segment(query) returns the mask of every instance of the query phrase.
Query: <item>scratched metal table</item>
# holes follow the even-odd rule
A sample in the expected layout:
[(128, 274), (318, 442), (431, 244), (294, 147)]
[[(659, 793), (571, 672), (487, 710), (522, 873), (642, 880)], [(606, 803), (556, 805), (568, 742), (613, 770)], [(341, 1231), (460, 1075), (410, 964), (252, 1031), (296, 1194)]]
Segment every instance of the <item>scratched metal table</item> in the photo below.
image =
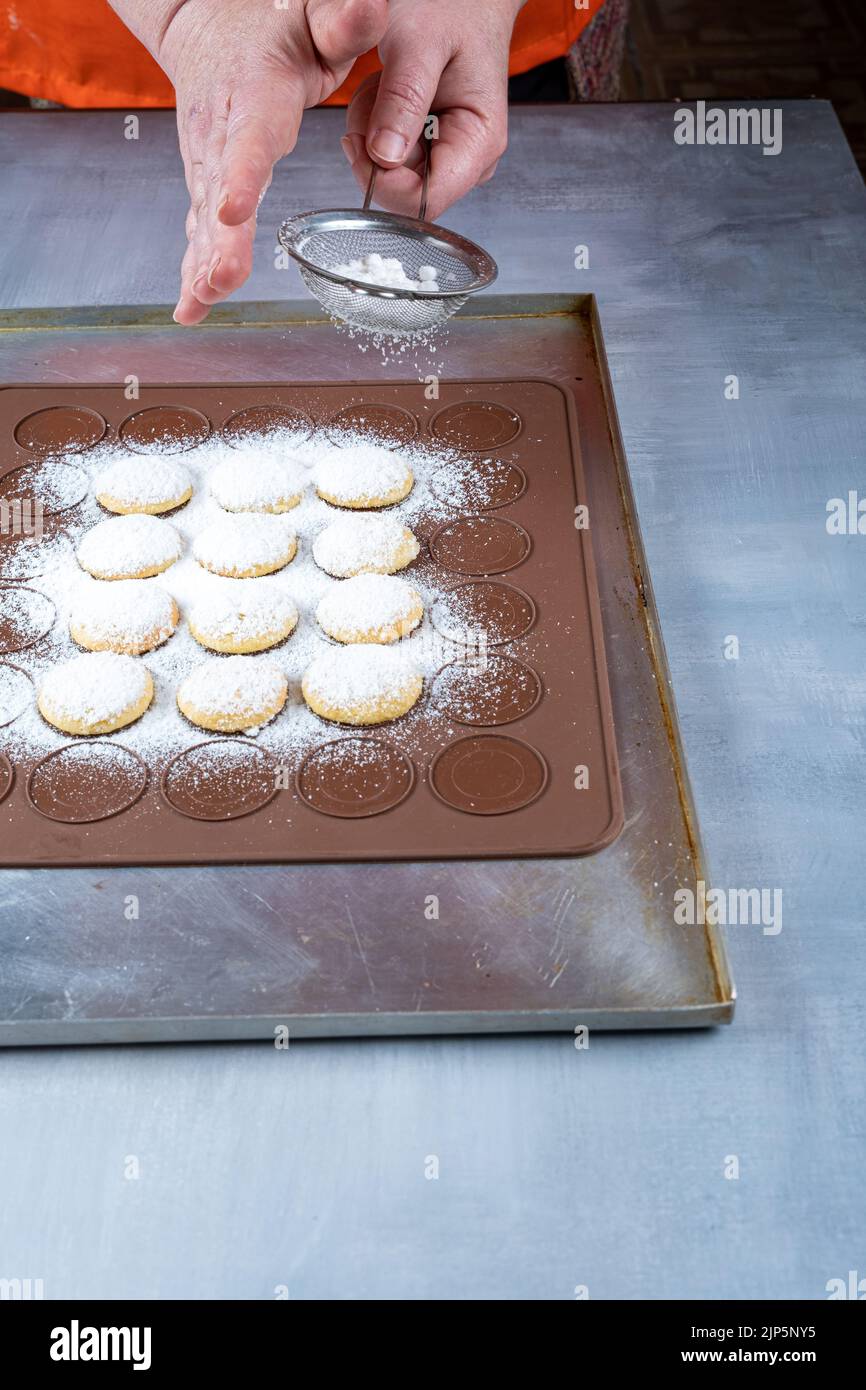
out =
[[(826, 534), (825, 503), (861, 485), (866, 389), (863, 372), (864, 190), (831, 110), (821, 102), (784, 105), (784, 151), (770, 160), (754, 149), (675, 146), (669, 106), (515, 111), (511, 148), (496, 179), (465, 201), (448, 220), (491, 246), (507, 293), (593, 291), (599, 297), (618, 406), (709, 859), (719, 884), (784, 890), (784, 927), (776, 936), (745, 926), (727, 932), (741, 995), (736, 1028), (706, 1033), (595, 1036), (585, 1052), (567, 1037), (296, 1043), (283, 1052), (259, 1044), (9, 1052), (2, 1057), (2, 1277), (42, 1278), (47, 1296), (339, 1297), (573, 1297), (577, 1285), (594, 1297), (815, 1297), (861, 1262), (863, 935), (854, 846), (866, 820), (864, 709), (866, 614), (863, 537)], [(169, 114), (143, 114), (138, 143), (123, 140), (122, 114), (7, 116), (0, 123), (6, 217), (0, 283), (2, 308), (166, 302), (182, 247), (183, 195)], [(288, 208), (342, 203), (356, 195), (333, 150), (339, 116), (315, 112), (265, 204), (249, 300), (298, 297), (293, 272), (274, 269), (272, 225)], [(0, 881), (2, 922), (22, 919), (33, 881), (12, 872)], [(38, 911), (65, 912), (46, 878)], [(574, 269), (575, 246), (588, 246), (589, 268)], [(739, 399), (726, 400), (725, 379), (739, 377)], [(107, 912), (94, 880), (93, 914)], [(116, 903), (117, 930), (131, 930)]]

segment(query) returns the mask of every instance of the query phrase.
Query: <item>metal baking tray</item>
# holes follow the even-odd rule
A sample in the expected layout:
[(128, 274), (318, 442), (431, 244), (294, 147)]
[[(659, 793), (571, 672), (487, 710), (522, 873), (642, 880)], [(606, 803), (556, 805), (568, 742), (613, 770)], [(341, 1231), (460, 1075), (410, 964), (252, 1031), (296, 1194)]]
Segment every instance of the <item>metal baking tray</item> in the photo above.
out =
[(0, 878), (0, 1042), (14, 1044), (273, 1038), (277, 1028), (299, 1037), (707, 1026), (732, 1020), (735, 995), (720, 934), (713, 925), (678, 926), (673, 893), (712, 881), (705, 865), (593, 297), (482, 297), (457, 319), (432, 350), (412, 349), (395, 360), (367, 351), (300, 303), (222, 306), (195, 332), (179, 332), (165, 307), (22, 311), (0, 316), (0, 382), (104, 382), (123, 392), (132, 381), (347, 382), (474, 380), (534, 377), (555, 382), (572, 395), (576, 406), (623, 788), (625, 826), (615, 842), (590, 857), (519, 859), (4, 870)]

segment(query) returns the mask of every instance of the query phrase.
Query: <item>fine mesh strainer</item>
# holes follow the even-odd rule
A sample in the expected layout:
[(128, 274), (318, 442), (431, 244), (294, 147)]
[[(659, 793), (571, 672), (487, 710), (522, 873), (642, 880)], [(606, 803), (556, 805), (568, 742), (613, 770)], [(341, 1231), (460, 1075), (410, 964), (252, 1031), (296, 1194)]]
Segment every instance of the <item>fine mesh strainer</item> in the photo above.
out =
[[(370, 209), (378, 166), (373, 166), (362, 209), (303, 212), (283, 222), (277, 234), (280, 244), (297, 262), (304, 282), (330, 316), (370, 333), (391, 336), (409, 336), (437, 328), (461, 308), (469, 295), (491, 284), (498, 274), (496, 263), (483, 249), (462, 236), (425, 220), (431, 143), (426, 140), (424, 173), (418, 219)], [(438, 288), (434, 291), (404, 289), (367, 283), (336, 272), (334, 267), (374, 253), (399, 259), (409, 277), (417, 280), (420, 266), (435, 266)]]

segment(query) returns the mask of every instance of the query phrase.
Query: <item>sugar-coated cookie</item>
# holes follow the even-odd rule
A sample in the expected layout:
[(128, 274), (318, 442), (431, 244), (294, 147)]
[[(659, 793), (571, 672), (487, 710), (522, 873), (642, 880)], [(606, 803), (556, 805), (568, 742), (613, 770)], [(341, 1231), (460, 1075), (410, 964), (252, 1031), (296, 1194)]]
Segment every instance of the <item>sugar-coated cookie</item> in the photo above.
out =
[(231, 458), (216, 467), (209, 478), (211, 494), (224, 510), (231, 512), (283, 513), (297, 506), (301, 499), (304, 488), (304, 479), (298, 466), (262, 455), (252, 461), (248, 458)]
[(64, 733), (89, 736), (107, 734), (130, 725), (145, 712), (153, 699), (154, 689), (152, 677), (145, 664), (130, 656), (101, 651), (87, 653), (52, 668), (44, 678), (38, 692), (37, 705), (44, 719)]
[(400, 653), (391, 648), (376, 644), (356, 644), (328, 650), (315, 658), (305, 673), (302, 682), (302, 691), (309, 708), (324, 718), (347, 725), (376, 725), (395, 719), (409, 711), (421, 695), (424, 679)]
[(167, 640), (176, 629), (179, 613), (174, 599), (158, 584), (145, 580), (126, 580), (111, 584), (83, 582), (87, 585), (74, 595), (71, 605), (69, 623), (70, 636), (80, 646), (93, 651), (109, 651), (134, 656), (152, 650)]
[(110, 464), (97, 475), (93, 485), (97, 499), (104, 508), (118, 514), (158, 514), (172, 510), (186, 503), (192, 495), (193, 490), (190, 476), (186, 468), (173, 460), (157, 455), (137, 455), (133, 458), (121, 458)]
[(211, 657), (192, 671), (182, 682), (177, 692), (177, 703), (180, 710), (191, 722), (204, 729), (223, 732), (240, 732), (260, 727), (276, 716), (285, 704), (288, 688), (286, 677), (273, 662), (254, 656)]
[(320, 601), (316, 613), (319, 624), (328, 635), (341, 643), (392, 643), (409, 635), (418, 625), (423, 617), (424, 605), (420, 595), (407, 581), (395, 576), (370, 573), (337, 582)]
[(315, 471), (316, 487), (319, 496), (334, 505), (354, 509), (380, 508), (396, 504), (408, 495), (414, 484), (413, 471), (397, 453), (380, 445), (365, 443), (332, 449), (318, 464)]
[(282, 517), (264, 514), (241, 513), (220, 518), (195, 538), (192, 552), (200, 565), (214, 573), (233, 578), (251, 578), (272, 573), (281, 569), (293, 559), (297, 549), (297, 539), (288, 522)]
[(80, 566), (96, 578), (110, 580), (150, 577), (164, 571), (177, 560), (181, 552), (181, 542), (177, 531), (169, 522), (147, 514), (129, 514), (110, 518), (99, 523), (84, 534), (77, 548), (77, 556)]
[(420, 547), (412, 531), (390, 514), (363, 514), (338, 516), (317, 536), (313, 544), (313, 556), (318, 566), (334, 577), (346, 578), (365, 573), (389, 574), (403, 569), (417, 557)]
[(188, 614), (188, 626), (193, 637), (204, 647), (223, 653), (254, 653), (272, 648), (290, 635), (298, 622), (298, 610), (290, 598), (282, 591), (268, 585), (267, 581), (251, 581), (233, 585), (231, 593), (222, 588), (198, 601)]

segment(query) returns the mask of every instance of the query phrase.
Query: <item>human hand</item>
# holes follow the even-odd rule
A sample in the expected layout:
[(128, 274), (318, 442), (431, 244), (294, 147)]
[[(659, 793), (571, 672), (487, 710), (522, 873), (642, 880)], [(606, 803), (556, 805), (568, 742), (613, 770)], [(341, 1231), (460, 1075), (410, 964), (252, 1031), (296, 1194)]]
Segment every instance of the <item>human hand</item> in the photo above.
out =
[(178, 323), (192, 326), (207, 317), (210, 307), (239, 287), (249, 275), (258, 206), (271, 180), (274, 163), (294, 148), (304, 109), (322, 102), (344, 79), (356, 57), (378, 43), (388, 19), (388, 0), (283, 0), (279, 8), (270, 0), (165, 0), (111, 0), (123, 21), (148, 47), (176, 88), (179, 140), (191, 205), (185, 222), (188, 244), (181, 268), (181, 293), (173, 316)]
[(507, 76), (511, 34), (522, 0), (390, 0), (387, 30), (378, 47), (384, 70), (365, 80), (347, 110), (347, 134), (341, 142), (360, 187), (367, 186), (373, 159), (379, 167), (374, 200), (385, 210), (417, 216), (425, 156), (420, 138), (429, 112), (437, 114), (438, 128), (431, 151), (427, 217), (433, 220), (474, 186), (490, 178), (507, 144)]

